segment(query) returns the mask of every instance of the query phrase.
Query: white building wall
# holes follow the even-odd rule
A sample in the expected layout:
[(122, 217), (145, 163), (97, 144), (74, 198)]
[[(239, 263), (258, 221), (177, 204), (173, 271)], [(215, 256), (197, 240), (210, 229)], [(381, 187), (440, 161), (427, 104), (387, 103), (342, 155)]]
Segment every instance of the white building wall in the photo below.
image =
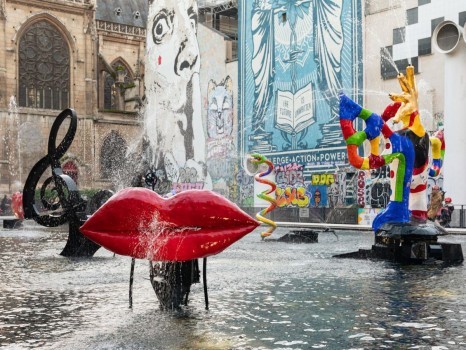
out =
[[(463, 26), (466, 19), (466, 0), (460, 0), (366, 0), (365, 10), (364, 70), (365, 74), (364, 94), (364, 107), (380, 114), (391, 101), (388, 97), (388, 93), (401, 91), (396, 78), (383, 79), (381, 72), (381, 54), (389, 55), (392, 63), (402, 60), (417, 59), (418, 67), (418, 72), (416, 76), (419, 92), (419, 106), (421, 117), (425, 126), (428, 131), (435, 131), (447, 124), (451, 126), (453, 121), (457, 130), (466, 129), (466, 120), (457, 118), (455, 108), (451, 108), (452, 101), (445, 98), (450, 94), (449, 89), (455, 84), (447, 84), (452, 78), (445, 79), (446, 72), (445, 67), (446, 55), (436, 51), (432, 44), (431, 54), (419, 55), (418, 44), (420, 39), (427, 41), (432, 36), (433, 30), (440, 21), (450, 20)], [(454, 168), (461, 160), (457, 151), (466, 149), (459, 142), (459, 138), (450, 136), (448, 131), (446, 137), (446, 163), (444, 167), (445, 180), (444, 185), (456, 204), (466, 203), (466, 189), (464, 196), (458, 192), (456, 183), (460, 180), (446, 175), (459, 172)], [(405, 27), (404, 42), (397, 42), (393, 29)], [(407, 12), (417, 12), (417, 21), (408, 22)], [(466, 63), (457, 68), (460, 77), (466, 70)], [(391, 46), (391, 54), (381, 49)], [(464, 41), (459, 44), (466, 45)]]

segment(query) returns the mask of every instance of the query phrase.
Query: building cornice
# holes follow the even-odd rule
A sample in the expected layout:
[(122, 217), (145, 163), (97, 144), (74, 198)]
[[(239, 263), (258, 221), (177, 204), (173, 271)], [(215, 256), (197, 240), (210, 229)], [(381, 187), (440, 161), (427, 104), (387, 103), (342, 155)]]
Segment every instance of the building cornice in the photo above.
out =
[(138, 41), (145, 41), (146, 35), (146, 29), (144, 28), (138, 27), (122, 24), (104, 21), (96, 20), (96, 29), (99, 34), (104, 34), (110, 36), (120, 35), (124, 35), (128, 38), (132, 37)]
[(9, 3), (13, 3), (20, 4), (30, 7), (70, 13), (81, 14), (85, 13), (85, 11), (93, 9), (94, 7), (90, 0), (10, 0)]

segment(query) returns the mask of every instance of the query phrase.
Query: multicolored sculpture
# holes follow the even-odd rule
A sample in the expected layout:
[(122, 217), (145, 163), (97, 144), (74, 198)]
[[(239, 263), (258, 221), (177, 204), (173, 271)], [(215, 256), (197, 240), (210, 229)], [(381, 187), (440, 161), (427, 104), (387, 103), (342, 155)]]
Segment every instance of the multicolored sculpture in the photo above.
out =
[[(418, 94), (414, 73), (414, 69), (411, 65), (406, 71), (406, 76), (399, 74), (398, 79), (402, 92), (398, 94), (389, 94), (393, 101), (380, 116), (363, 108), (343, 94), (340, 97), (340, 125), (347, 144), (349, 162), (356, 168), (366, 170), (378, 168), (390, 164), (391, 190), (390, 201), (385, 209), (380, 212), (373, 221), (372, 227), (375, 233), (375, 243), (370, 250), (360, 249), (356, 252), (340, 254), (335, 257), (346, 258), (379, 259), (412, 264), (422, 264), (426, 262), (440, 261), (446, 265), (462, 263), (464, 259), (461, 244), (438, 242), (438, 236), (447, 233), (444, 229), (427, 220), (427, 185), (428, 175), (433, 176), (439, 175), (443, 162), (445, 147), (443, 132), (438, 132), (430, 139), (421, 122), (418, 106)], [(370, 143), (370, 155), (362, 158), (358, 153), (358, 149), (367, 139)], [(352, 124), (357, 118), (364, 120), (366, 126), (363, 131), (356, 132)], [(402, 123), (402, 129), (394, 132), (386, 122), (391, 119), (395, 123)], [(431, 146), (433, 162), (429, 168), (429, 153)], [(380, 152), (382, 145), (384, 150)]]
[[(414, 67), (410, 66), (406, 68), (406, 76), (399, 74), (398, 78), (402, 93), (389, 95), (394, 102), (386, 108), (381, 116), (366, 110), (344, 95), (340, 95), (340, 125), (347, 144), (349, 160), (354, 167), (365, 170), (374, 169), (390, 164), (391, 184), (392, 191), (389, 204), (375, 219), (373, 223), (373, 229), (377, 232), (385, 223), (425, 223), (427, 218), (427, 183), (428, 175), (434, 176), (439, 175), (445, 152), (445, 145), (443, 132), (439, 132), (430, 139), (421, 122), (418, 106), (418, 92), (414, 75)], [(358, 149), (366, 139), (370, 142), (370, 154), (367, 158), (359, 156)], [(357, 117), (365, 121), (367, 128), (357, 133), (353, 127), (353, 122)], [(395, 124), (401, 122), (404, 127), (400, 130), (395, 132), (385, 123), (391, 118)], [(433, 164), (429, 169), (429, 150), (432, 143)], [(380, 154), (380, 141), (383, 136), (385, 151)]]
[(270, 236), (277, 227), (277, 224), (272, 220), (265, 217), (265, 216), (277, 207), (277, 203), (275, 199), (269, 195), (274, 193), (277, 187), (275, 182), (265, 179), (266, 176), (273, 172), (274, 168), (273, 163), (264, 156), (260, 154), (256, 153), (251, 155), (250, 162), (258, 169), (261, 164), (266, 164), (269, 168), (265, 171), (257, 173), (254, 177), (257, 182), (270, 186), (270, 188), (261, 192), (257, 197), (270, 203), (270, 205), (262, 210), (256, 214), (256, 219), (261, 222), (269, 226), (269, 228), (265, 231), (261, 232), (261, 236), (263, 239)]

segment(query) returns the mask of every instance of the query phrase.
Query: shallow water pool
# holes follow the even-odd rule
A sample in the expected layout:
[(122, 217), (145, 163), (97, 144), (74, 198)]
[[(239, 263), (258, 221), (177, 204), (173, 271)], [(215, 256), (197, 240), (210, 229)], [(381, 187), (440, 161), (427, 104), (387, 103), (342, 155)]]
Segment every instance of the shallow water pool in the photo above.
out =
[[(115, 255), (101, 248), (93, 259), (69, 259), (58, 255), (66, 242), (67, 233), (56, 230), (51, 231), (28, 223), (23, 230), (0, 230), (0, 347), (6, 349), (38, 348), (47, 349), (315, 349), (466, 349), (466, 270), (464, 265), (446, 268), (435, 266), (398, 266), (390, 263), (331, 258), (335, 254), (371, 247), (373, 238), (371, 233), (354, 232), (320, 233), (318, 244), (293, 244), (260, 241), (259, 231), (253, 232), (218, 256), (208, 259), (209, 311), (205, 310), (202, 284), (194, 284), (190, 297), (190, 304), (180, 312), (161, 312), (150, 284), (148, 263), (139, 259), (136, 263), (133, 302), (133, 309), (129, 309), (128, 297), (130, 258)], [(448, 236), (441, 240), (462, 244), (465, 252), (466, 236)], [(280, 228), (273, 234), (276, 238), (288, 232), (287, 228)]]

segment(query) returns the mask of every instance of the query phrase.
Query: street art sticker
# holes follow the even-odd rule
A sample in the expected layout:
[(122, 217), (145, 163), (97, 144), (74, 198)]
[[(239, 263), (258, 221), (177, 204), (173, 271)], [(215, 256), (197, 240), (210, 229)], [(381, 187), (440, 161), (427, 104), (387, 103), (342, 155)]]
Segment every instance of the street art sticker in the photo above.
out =
[(390, 194), (391, 190), (390, 183), (390, 166), (384, 166), (377, 169), (371, 169), (369, 173), (370, 175), (366, 179), (365, 203), (374, 208), (385, 208), (390, 200)]
[[(343, 207), (345, 204), (347, 182), (346, 179), (346, 173), (324, 173), (322, 174), (316, 174), (312, 175), (312, 187), (309, 188), (310, 192), (315, 194), (317, 190), (318, 197), (320, 196), (320, 201), (317, 197), (317, 204), (314, 198), (314, 206), (327, 206), (331, 208)], [(326, 198), (321, 197), (325, 195)]]
[(303, 165), (295, 163), (287, 163), (289, 164), (275, 165), (275, 181), (277, 185), (276, 193), (277, 207), (295, 207), (304, 208), (309, 206), (310, 199), (306, 191), (303, 173)]
[(327, 207), (328, 205), (328, 199), (327, 192), (328, 186), (324, 185), (308, 185), (307, 189), (307, 193), (308, 193), (310, 197), (310, 201), (309, 206), (318, 208), (319, 207)]
[(300, 185), (304, 186), (303, 165), (295, 163), (288, 164), (280, 165), (275, 165), (275, 177), (276, 177), (275, 181), (277, 185), (283, 187)]
[(374, 219), (381, 210), (382, 209), (376, 208), (359, 208), (358, 211), (358, 224), (360, 225), (364, 225), (371, 226)]
[[(362, 88), (361, 59), (361, 0), (239, 0), (240, 45), (239, 63), (240, 93), (239, 124), (240, 151), (242, 155), (258, 152), (267, 156), (274, 164), (295, 163), (302, 165), (304, 181), (310, 184), (312, 174), (318, 170), (322, 172), (334, 172), (338, 167), (347, 164), (346, 152), (338, 121), (338, 94), (342, 89), (360, 101), (362, 97), (356, 93)], [(319, 207), (326, 199), (317, 203)]]
[(310, 199), (308, 194), (306, 192), (306, 188), (302, 186), (293, 187), (276, 188), (276, 199), (277, 207), (295, 207), (304, 208), (309, 206)]
[(235, 172), (236, 176), (236, 184), (235, 188), (239, 190), (238, 195), (239, 197), (237, 202), (240, 206), (247, 207), (254, 207), (254, 198), (255, 200), (254, 191), (254, 177), (247, 173), (242, 169), (237, 172)]
[(390, 169), (387, 165), (377, 169), (373, 169), (369, 171), (361, 170), (357, 171), (357, 178), (356, 182), (357, 192), (357, 205), (361, 208), (366, 207), (379, 208), (383, 208), (388, 204), (390, 197)]
[(368, 171), (360, 170), (357, 174), (357, 202), (358, 206), (362, 208), (365, 207), (366, 203), (365, 186), (366, 188), (366, 177), (371, 175)]

